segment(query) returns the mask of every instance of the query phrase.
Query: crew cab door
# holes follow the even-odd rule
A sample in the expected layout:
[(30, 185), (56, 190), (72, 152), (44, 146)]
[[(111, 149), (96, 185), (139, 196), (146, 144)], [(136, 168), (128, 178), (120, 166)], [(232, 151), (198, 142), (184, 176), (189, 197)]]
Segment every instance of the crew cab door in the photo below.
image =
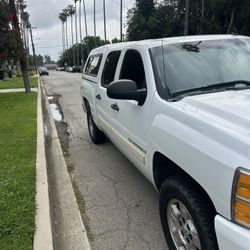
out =
[(149, 127), (148, 122), (151, 108), (150, 105), (152, 101), (153, 92), (149, 86), (150, 70), (148, 70), (149, 64), (149, 56), (146, 49), (144, 50), (138, 47), (137, 49), (128, 49), (124, 52), (119, 64), (118, 73), (118, 79), (127, 79), (135, 81), (138, 89), (145, 88), (147, 89), (147, 95), (145, 103), (140, 107), (136, 101), (128, 100), (111, 99), (112, 118), (113, 116), (112, 124), (112, 128), (115, 138), (114, 142), (129, 159), (146, 175), (145, 170), (146, 157), (147, 151)]
[(112, 51), (107, 54), (107, 55), (101, 77), (99, 81), (97, 90), (96, 95), (96, 99), (97, 115), (98, 123), (103, 130), (107, 134), (111, 137), (112, 135), (112, 128), (111, 123), (112, 119), (111, 100), (107, 96), (107, 87), (114, 79), (117, 66), (120, 57), (121, 51)]

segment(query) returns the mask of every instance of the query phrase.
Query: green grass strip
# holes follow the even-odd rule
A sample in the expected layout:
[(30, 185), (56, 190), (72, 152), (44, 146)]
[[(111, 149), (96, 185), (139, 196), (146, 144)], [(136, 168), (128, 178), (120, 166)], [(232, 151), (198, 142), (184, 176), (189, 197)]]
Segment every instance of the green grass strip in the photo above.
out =
[[(7, 80), (0, 80), (0, 89), (7, 89), (20, 88), (24, 88), (23, 78), (21, 77), (15, 77), (11, 78)], [(30, 79), (30, 86), (33, 87), (37, 87), (37, 77), (31, 76)]]
[(32, 93), (28, 94), (22, 93), (10, 93), (6, 94), (0, 94), (0, 249), (3, 250), (25, 250), (32, 249), (35, 226), (35, 184), (36, 174), (35, 170), (36, 154), (36, 113), (37, 93)]

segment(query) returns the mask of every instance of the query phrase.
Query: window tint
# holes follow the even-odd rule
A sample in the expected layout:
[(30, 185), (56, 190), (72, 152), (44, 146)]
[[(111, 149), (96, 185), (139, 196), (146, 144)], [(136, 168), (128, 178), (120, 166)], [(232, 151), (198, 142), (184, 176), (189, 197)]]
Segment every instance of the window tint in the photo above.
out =
[[(222, 83), (240, 80), (250, 81), (250, 72), (249, 68), (250, 64), (250, 39), (242, 39), (236, 38), (236, 39), (197, 41), (160, 46), (151, 49), (151, 57), (154, 67), (155, 76), (159, 87), (156, 89), (160, 92), (168, 88), (172, 93), (176, 92), (185, 91), (201, 87), (205, 87), (214, 84)], [(165, 96), (163, 92), (160, 96)]]
[(120, 78), (121, 79), (127, 79), (135, 81), (138, 89), (145, 88), (146, 88), (146, 84), (145, 73), (143, 63), (141, 56), (139, 52), (135, 50), (128, 50), (125, 55), (121, 71)]
[(98, 55), (94, 56), (91, 56), (88, 61), (85, 69), (85, 74), (96, 76), (97, 76), (99, 68), (101, 63), (102, 55)]
[(120, 51), (116, 51), (109, 53), (109, 55), (107, 57), (104, 68), (102, 76), (102, 80), (101, 82), (102, 86), (107, 87), (114, 79), (115, 74), (117, 66), (118, 61), (121, 53)]

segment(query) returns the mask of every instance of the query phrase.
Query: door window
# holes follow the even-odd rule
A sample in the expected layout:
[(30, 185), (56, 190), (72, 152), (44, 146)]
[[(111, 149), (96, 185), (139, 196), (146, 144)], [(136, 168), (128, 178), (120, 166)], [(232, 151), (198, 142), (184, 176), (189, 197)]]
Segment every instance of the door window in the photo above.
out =
[(113, 51), (112, 53), (111, 51), (107, 57), (104, 67), (101, 81), (101, 85), (104, 87), (107, 87), (110, 83), (114, 81), (115, 74), (117, 66), (118, 61), (121, 53), (121, 51)]
[(96, 55), (94, 56), (90, 56), (90, 57), (87, 63), (85, 70), (85, 74), (93, 76), (97, 76), (99, 69), (101, 63), (102, 55)]
[(132, 81), (136, 82), (138, 90), (139, 89), (146, 88), (146, 84), (145, 73), (143, 63), (141, 56), (139, 52), (135, 50), (128, 50), (125, 55), (124, 58), (120, 75), (120, 79), (125, 79), (134, 80)]

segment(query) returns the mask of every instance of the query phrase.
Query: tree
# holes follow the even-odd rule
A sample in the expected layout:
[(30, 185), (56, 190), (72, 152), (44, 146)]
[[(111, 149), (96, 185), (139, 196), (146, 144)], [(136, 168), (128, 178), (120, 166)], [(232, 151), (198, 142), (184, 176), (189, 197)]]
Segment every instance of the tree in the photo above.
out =
[(76, 53), (76, 49), (80, 50), (81, 48), (83, 51), (83, 59), (81, 56), (80, 58), (83, 62), (83, 64), (86, 60), (88, 56), (88, 48), (91, 50), (97, 46), (101, 46), (111, 42), (107, 41), (106, 42), (103, 40), (98, 36), (97, 37), (91, 36), (86, 36), (81, 44), (75, 44), (75, 45), (71, 47), (63, 53), (61, 55), (58, 61), (58, 65), (63, 66), (65, 65), (66, 60), (68, 60), (68, 65), (73, 66), (74, 64), (74, 53)]
[(42, 55), (38, 54), (36, 57), (36, 61), (38, 66), (43, 66), (44, 64), (44, 60)]
[[(82, 43), (82, 38), (83, 40), (82, 33), (82, 20), (81, 9), (82, 11), (81, 2), (83, 0), (79, 0), (79, 27), (80, 35), (79, 33), (80, 37), (80, 43)], [(81, 59), (82, 57), (81, 62), (81, 66), (82, 64), (83, 60), (82, 62), (83, 56), (83, 49), (81, 45)]]
[(46, 64), (50, 64), (54, 62), (52, 61), (50, 56), (48, 55), (44, 55), (44, 63)]
[(10, 11), (12, 18), (12, 23), (15, 34), (15, 35), (17, 46), (18, 51), (17, 51), (19, 58), (22, 71), (23, 78), (24, 84), (25, 89), (26, 93), (31, 92), (29, 78), (27, 64), (26, 52), (23, 47), (23, 43), (21, 39), (21, 35), (17, 17), (16, 9), (14, 0), (9, 0)]
[[(190, 35), (201, 34), (236, 33), (247, 35), (250, 35), (250, 0), (205, 0), (194, 0), (189, 1), (188, 22), (188, 32)], [(154, 38), (183, 35), (184, 20), (185, 12), (185, 0), (163, 0), (157, 4), (150, 0), (136, 0), (136, 5), (127, 12), (127, 40), (138, 40), (150, 38)]]
[[(85, 28), (85, 37), (89, 36), (88, 35), (87, 21), (86, 12), (85, 0), (83, 0), (83, 8), (84, 14)], [(89, 46), (87, 43), (87, 53), (89, 53)]]
[(149, 20), (150, 18), (153, 14), (155, 9), (154, 2), (153, 0), (136, 0), (136, 4), (135, 7), (129, 10), (127, 16), (127, 36), (128, 40), (138, 40), (143, 39), (152, 38), (149, 25), (150, 24)]
[[(76, 4), (78, 1), (79, 0), (74, 0), (75, 6), (75, 14), (74, 12), (75, 18), (75, 30), (76, 40), (76, 44), (78, 44), (78, 33), (77, 18), (77, 8)], [(78, 48), (77, 46), (76, 53), (77, 65), (79, 65), (79, 53)]]
[(119, 43), (118, 37), (117, 39), (116, 37), (112, 39), (111, 42), (112, 44), (117, 43)]
[(16, 35), (10, 24), (11, 20), (12, 22), (12, 17), (9, 6), (6, 1), (0, 1), (0, 66), (4, 63), (10, 60), (15, 60), (15, 62), (18, 58), (17, 51)]
[(64, 12), (61, 12), (58, 17), (60, 19), (62, 27), (62, 44), (63, 50), (64, 52), (66, 48), (65, 39), (65, 34), (64, 25), (67, 19), (67, 18)]
[[(71, 18), (71, 31), (72, 43), (72, 47), (74, 44), (74, 40), (73, 36), (74, 38), (73, 29), (73, 16), (75, 13), (75, 9), (73, 5), (69, 5), (68, 7), (68, 11), (69, 15)], [(73, 55), (74, 65), (76, 65), (75, 55), (75, 51), (73, 49)]]

